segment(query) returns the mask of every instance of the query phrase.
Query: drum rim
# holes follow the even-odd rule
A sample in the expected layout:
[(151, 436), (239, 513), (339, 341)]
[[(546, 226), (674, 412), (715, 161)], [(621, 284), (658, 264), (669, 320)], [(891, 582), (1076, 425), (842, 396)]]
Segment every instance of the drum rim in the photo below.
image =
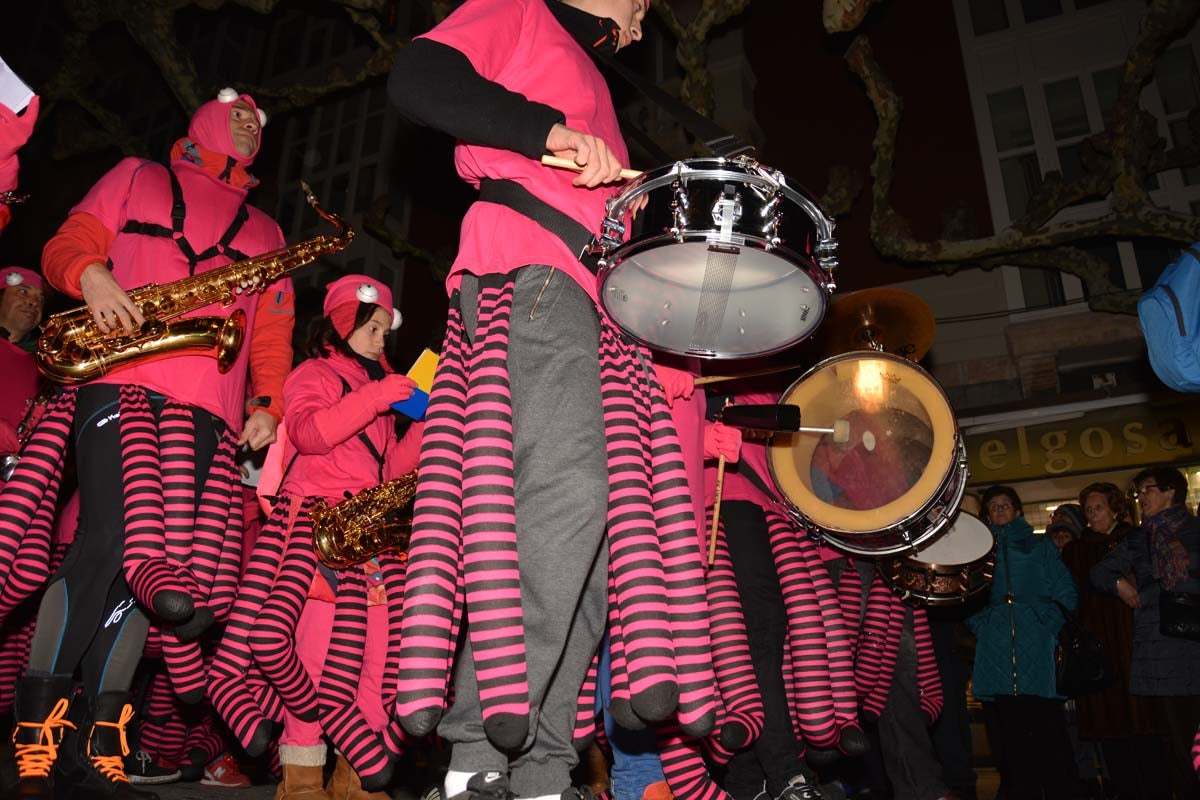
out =
[[(625, 261), (646, 250), (655, 249), (667, 242), (677, 244), (681, 241), (669, 232), (625, 242), (611, 252), (597, 272), (597, 292), (598, 302), (608, 318), (623, 332), (647, 347), (677, 355), (697, 357), (716, 360), (760, 357), (783, 351), (811, 337), (819, 327), (829, 308), (829, 276), (810, 258), (781, 245), (769, 246), (765, 239), (746, 235), (746, 242), (757, 250), (772, 254), (787, 253), (794, 257), (781, 259), (806, 276), (813, 283), (811, 324), (801, 331), (800, 335), (768, 349), (752, 351), (722, 351), (712, 354), (681, 350), (646, 341), (640, 334), (623, 324), (611, 310), (607, 301), (607, 284)], [(698, 243), (707, 237), (703, 232), (683, 232), (685, 243)]]
[[(995, 538), (986, 524), (975, 515), (960, 509), (947, 526), (938, 537), (938, 542), (943, 537), (951, 535), (954, 529), (954, 525), (964, 516), (976, 522), (988, 536), (990, 545), (983, 554), (969, 561), (953, 563), (945, 563), (920, 560), (920, 549), (913, 553), (894, 559), (908, 563), (916, 568), (937, 572), (948, 571), (977, 565), (985, 562), (994, 556), (995, 550)], [(968, 527), (974, 528), (975, 524)]]
[[(823, 531), (850, 536), (861, 536), (902, 529), (913, 519), (920, 516), (946, 489), (957, 470), (957, 455), (961, 447), (958, 426), (948, 399), (938, 383), (919, 365), (907, 359), (884, 352), (867, 350), (842, 353), (819, 362), (793, 382), (780, 396), (780, 403), (790, 402), (794, 391), (806, 381), (834, 365), (846, 361), (875, 360), (887, 361), (908, 370), (921, 379), (918, 383), (925, 391), (912, 393), (920, 400), (932, 424), (935, 446), (930, 455), (930, 460), (917, 483), (901, 496), (878, 508), (866, 510), (843, 509), (823, 501), (799, 480), (799, 497), (794, 497), (780, 477), (777, 454), (791, 449), (778, 434), (768, 446), (768, 465), (772, 479), (786, 499), (812, 524)], [(865, 517), (875, 521), (873, 527), (845, 528), (845, 520)], [(895, 552), (910, 548), (927, 539), (928, 535), (916, 541), (903, 543)], [(925, 402), (929, 398), (941, 399), (941, 406)], [(915, 497), (923, 497), (915, 506)], [(892, 520), (884, 524), (879, 520)]]
[[(721, 180), (726, 178), (751, 177), (760, 181), (765, 186), (782, 191), (787, 199), (804, 210), (817, 229), (820, 242), (834, 240), (835, 223), (821, 208), (815, 196), (805, 188), (791, 185), (785, 173), (753, 160), (748, 163), (738, 161), (743, 157), (728, 158), (711, 156), (701, 158), (683, 159), (645, 171), (618, 194), (611, 198), (606, 209), (606, 220), (619, 224), (630, 201), (641, 195), (670, 184), (678, 177), (685, 176), (689, 179), (710, 180)], [(714, 162), (719, 165), (712, 168), (698, 169), (688, 166), (697, 162)], [(782, 175), (784, 181), (777, 180), (772, 174)]]

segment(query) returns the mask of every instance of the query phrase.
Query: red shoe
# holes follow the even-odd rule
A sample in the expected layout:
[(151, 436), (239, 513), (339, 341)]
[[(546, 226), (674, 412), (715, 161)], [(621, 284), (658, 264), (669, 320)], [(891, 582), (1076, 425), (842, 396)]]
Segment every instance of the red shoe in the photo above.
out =
[(206, 765), (201, 783), (202, 785), (228, 788), (244, 788), (252, 786), (249, 778), (242, 773), (236, 760), (230, 753), (225, 753)]

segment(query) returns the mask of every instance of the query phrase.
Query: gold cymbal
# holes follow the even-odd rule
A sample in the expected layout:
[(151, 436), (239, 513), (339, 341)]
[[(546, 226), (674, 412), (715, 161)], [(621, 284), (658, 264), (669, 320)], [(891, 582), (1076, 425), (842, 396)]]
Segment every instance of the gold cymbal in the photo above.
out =
[(928, 305), (917, 296), (907, 291), (885, 287), (879, 287), (852, 292), (834, 300), (819, 330), (824, 356), (832, 356), (851, 351), (877, 349), (916, 361), (920, 360), (931, 348), (935, 337), (935, 319)]

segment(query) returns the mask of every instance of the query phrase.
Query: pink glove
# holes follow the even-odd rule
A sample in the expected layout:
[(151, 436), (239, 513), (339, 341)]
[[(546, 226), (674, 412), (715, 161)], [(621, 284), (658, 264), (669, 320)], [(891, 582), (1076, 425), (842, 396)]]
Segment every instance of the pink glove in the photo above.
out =
[(23, 114), (19, 115), (4, 105), (0, 103), (0, 162), (15, 155), (20, 148), (29, 140), (38, 116), (40, 99), (36, 94), (30, 101)]
[(674, 400), (678, 398), (690, 398), (695, 390), (694, 376), (690, 373), (660, 364), (655, 364), (656, 375), (664, 390), (666, 400), (669, 407), (673, 407)]
[(392, 373), (379, 380), (370, 382), (359, 388), (358, 392), (377, 414), (385, 412), (392, 403), (400, 402), (408, 399), (414, 392), (416, 385), (414, 381), (403, 374)]
[(728, 463), (735, 463), (739, 460), (740, 448), (742, 441), (741, 430), (718, 422), (706, 422), (704, 432), (704, 455), (705, 459), (724, 456)]

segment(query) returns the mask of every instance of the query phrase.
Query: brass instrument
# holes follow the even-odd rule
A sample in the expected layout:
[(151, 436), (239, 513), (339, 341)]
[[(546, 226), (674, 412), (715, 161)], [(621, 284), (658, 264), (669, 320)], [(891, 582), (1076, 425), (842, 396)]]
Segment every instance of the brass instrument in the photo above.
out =
[(27, 202), (30, 198), (28, 194), (12, 191), (4, 191), (0, 193), (0, 204), (9, 205), (19, 204)]
[(331, 507), (318, 500), (310, 512), (313, 525), (315, 551), (323, 564), (335, 569), (343, 569), (366, 561), (387, 549), (407, 550), (412, 528), (411, 506), (416, 495), (417, 473), (413, 472), (364, 491)]
[(237, 358), (244, 337), (245, 313), (239, 308), (228, 317), (216, 316), (177, 317), (215, 303), (228, 308), (238, 296), (261, 292), (277, 278), (322, 256), (342, 251), (354, 239), (355, 231), (337, 215), (323, 211), (307, 183), (302, 183), (307, 201), (319, 216), (335, 226), (337, 236), (320, 235), (298, 243), (167, 284), (147, 284), (128, 293), (146, 320), (136, 332), (127, 333), (119, 328), (106, 334), (99, 330), (87, 305), (51, 316), (43, 323), (35, 357), (40, 371), (52, 382), (71, 385), (83, 383), (125, 366), (171, 356), (186, 350), (216, 357), (220, 373), (228, 372)]

